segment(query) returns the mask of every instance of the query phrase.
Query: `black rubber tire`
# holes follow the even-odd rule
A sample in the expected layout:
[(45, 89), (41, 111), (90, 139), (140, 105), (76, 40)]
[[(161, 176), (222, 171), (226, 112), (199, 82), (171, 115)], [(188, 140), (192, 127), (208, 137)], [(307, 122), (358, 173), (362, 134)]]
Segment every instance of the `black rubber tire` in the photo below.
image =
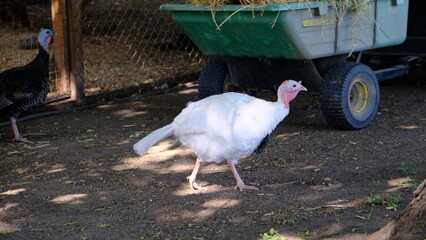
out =
[(224, 92), (224, 83), (228, 76), (229, 76), (229, 72), (227, 64), (221, 57), (214, 57), (209, 60), (201, 71), (199, 78), (199, 98), (201, 99), (212, 95), (221, 94)]
[(320, 102), (323, 115), (329, 124), (335, 128), (347, 130), (354, 130), (361, 129), (367, 126), (374, 118), (378, 108), (380, 95), (378, 81), (372, 69), (366, 65), (360, 63), (348, 62), (344, 62), (329, 70), (325, 76), (320, 95)]

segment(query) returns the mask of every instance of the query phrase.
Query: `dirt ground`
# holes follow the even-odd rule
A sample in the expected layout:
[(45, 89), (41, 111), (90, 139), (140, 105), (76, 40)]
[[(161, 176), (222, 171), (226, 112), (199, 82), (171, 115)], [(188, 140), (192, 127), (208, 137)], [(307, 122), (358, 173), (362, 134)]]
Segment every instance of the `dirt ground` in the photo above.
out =
[[(378, 114), (370, 126), (360, 131), (343, 131), (330, 128), (322, 117), (316, 96), (304, 95), (293, 101), (290, 115), (277, 127), (264, 151), (241, 161), (237, 168), (246, 183), (257, 186), (260, 190), (241, 192), (234, 190), (235, 181), (226, 164), (219, 165), (213, 164), (202, 166), (197, 182), (208, 187), (206, 191), (191, 192), (186, 179), (192, 169), (196, 157), (190, 150), (172, 146), (171, 140), (164, 141), (143, 157), (136, 156), (131, 147), (134, 143), (153, 130), (171, 122), (188, 101), (197, 100), (196, 87), (190, 87), (180, 91), (122, 102), (106, 104), (84, 110), (25, 121), (19, 124), (21, 132), (29, 134), (31, 143), (13, 143), (10, 126), (0, 127), (0, 239), (254, 239), (360, 239), (382, 227), (400, 213), (412, 198), (414, 189), (426, 176), (426, 85), (424, 80), (420, 83), (389, 82), (381, 85), (381, 101)], [(260, 97), (275, 100), (274, 94), (265, 94)]]

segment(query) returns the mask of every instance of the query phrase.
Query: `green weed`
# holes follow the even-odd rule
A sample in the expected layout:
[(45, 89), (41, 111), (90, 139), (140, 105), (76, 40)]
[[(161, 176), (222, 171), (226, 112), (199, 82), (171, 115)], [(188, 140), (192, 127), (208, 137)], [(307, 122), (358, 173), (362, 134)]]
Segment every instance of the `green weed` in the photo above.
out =
[(373, 185), (378, 186), (382, 185), (382, 182), (379, 180), (375, 181), (372, 182)]
[(36, 229), (31, 229), (31, 231), (36, 232), (46, 231), (48, 229), (40, 228), (34, 228)]
[(397, 211), (397, 209), (399, 206), (400, 201), (402, 200), (402, 196), (397, 194), (396, 194), (392, 193), (394, 194), (389, 194), (389, 195), (391, 199), (390, 201), (385, 201), (386, 207), (386, 209)]
[(372, 207), (376, 207), (376, 205), (383, 205), (385, 201), (384, 200), (379, 194), (375, 194), (374, 193), (373, 198), (369, 197), (367, 199), (368, 204), (372, 206)]
[(403, 180), (402, 180), (398, 183), (398, 187), (404, 187), (404, 185), (412, 184), (412, 186), (413, 190), (417, 189), (418, 185), (417, 181), (410, 178), (411, 177), (407, 177)]
[(80, 223), (78, 222), (69, 222), (62, 225), (66, 226), (77, 225)]
[(340, 218), (337, 213), (336, 209), (333, 209), (334, 214), (335, 216), (336, 222), (339, 226), (341, 224), (340, 219)]
[(281, 237), (277, 231), (273, 228), (272, 228), (266, 233), (261, 234), (262, 240), (285, 240), (285, 238)]
[(367, 210), (366, 206), (362, 206), (361, 209), (362, 210), (357, 211), (357, 213), (361, 213), (355, 216), (356, 218), (360, 218), (361, 219), (370, 221), (372, 218), (372, 214), (375, 207), (372, 206), (370, 210)]
[(311, 236), (310, 232), (308, 231), (305, 232), (300, 234), (298, 234), (298, 236), (305, 237)]
[(401, 195), (396, 194), (392, 193), (394, 194), (389, 194), (389, 200), (387, 200), (383, 198), (378, 194), (374, 194), (372, 198), (370, 197), (367, 198), (367, 200), (368, 204), (374, 208), (375, 207), (381, 205), (386, 207), (386, 209), (396, 211), (402, 198)]
[(282, 163), (278, 160), (274, 160), (273, 162), (272, 160), (273, 167), (276, 168), (286, 168), (286, 165)]
[(125, 177), (120, 177), (113, 179), (113, 181), (124, 182), (125, 181)]
[(404, 173), (411, 174), (417, 174), (418, 170), (419, 169), (414, 168), (407, 163), (408, 162), (402, 161), (404, 162), (401, 162), (402, 167), (400, 168)]
[(356, 227), (351, 228), (351, 232), (355, 233), (356, 232), (363, 232), (367, 233), (367, 232), (366, 228), (364, 224), (360, 224)]
[(398, 186), (402, 186), (406, 184), (414, 183), (415, 181), (410, 178), (411, 177), (406, 177), (406, 178), (398, 183)]

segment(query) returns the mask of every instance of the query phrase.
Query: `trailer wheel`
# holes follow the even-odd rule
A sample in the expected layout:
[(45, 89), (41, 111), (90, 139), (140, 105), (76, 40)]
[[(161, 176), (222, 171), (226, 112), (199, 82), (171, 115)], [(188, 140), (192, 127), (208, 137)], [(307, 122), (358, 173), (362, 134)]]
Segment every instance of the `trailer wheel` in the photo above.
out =
[(324, 82), (321, 89), (320, 102), (323, 115), (329, 124), (339, 129), (352, 130), (361, 129), (367, 126), (373, 119), (377, 111), (379, 100), (379, 86), (375, 75), (371, 68), (363, 64), (351, 62), (344, 62), (328, 71), (324, 78)]
[(199, 78), (199, 98), (201, 99), (213, 95), (220, 94), (229, 90), (231, 81), (229, 80), (230, 76), (227, 64), (222, 58), (218, 57), (214, 57), (208, 61), (204, 67), (201, 71)]

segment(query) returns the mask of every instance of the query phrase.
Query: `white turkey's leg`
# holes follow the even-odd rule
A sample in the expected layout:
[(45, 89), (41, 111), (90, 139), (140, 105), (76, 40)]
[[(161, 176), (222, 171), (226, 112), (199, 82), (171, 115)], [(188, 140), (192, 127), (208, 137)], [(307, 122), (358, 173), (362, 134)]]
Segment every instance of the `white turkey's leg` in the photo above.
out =
[(228, 161), (228, 164), (237, 182), (237, 184), (234, 188), (235, 190), (240, 189), (240, 191), (246, 190), (258, 190), (258, 188), (254, 186), (249, 186), (244, 184), (244, 183), (240, 177), (236, 169), (234, 164), (230, 161)]
[(208, 188), (200, 186), (195, 182), (196, 176), (200, 167), (201, 163), (201, 161), (198, 157), (197, 159), (194, 166), (193, 170), (190, 176), (187, 177), (188, 181), (189, 181), (190, 187), (193, 191), (198, 190), (205, 190)]
[(13, 140), (18, 142), (22, 141), (20, 142), (30, 142), (27, 139), (27, 138), (22, 137), (19, 133), (18, 128), (16, 124), (16, 118), (14, 117), (10, 117), (10, 121), (11, 127), (13, 131), (14, 135), (14, 139)]

